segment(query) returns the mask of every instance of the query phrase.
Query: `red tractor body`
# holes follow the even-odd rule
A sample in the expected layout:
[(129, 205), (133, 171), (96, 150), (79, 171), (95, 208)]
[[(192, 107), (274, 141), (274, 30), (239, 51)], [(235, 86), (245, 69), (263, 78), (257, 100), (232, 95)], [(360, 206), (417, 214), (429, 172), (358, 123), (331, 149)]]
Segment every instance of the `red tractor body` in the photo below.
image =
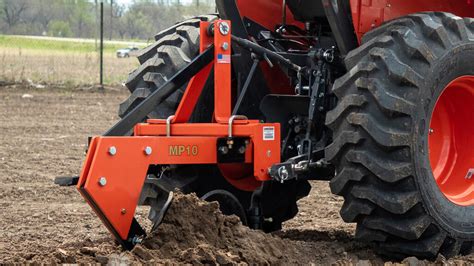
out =
[[(404, 1), (388, 0), (350, 0), (350, 6), (353, 23), (354, 28), (359, 40), (361, 39), (364, 34), (377, 27), (387, 21), (410, 14), (428, 11), (448, 12), (463, 17), (474, 17), (474, 5), (472, 0), (457, 0), (453, 1), (437, 0), (419, 0), (408, 3)], [(281, 24), (282, 0), (255, 0), (251, 1), (245, 0), (236, 0), (241, 15), (249, 18), (259, 23), (269, 29), (273, 29)], [(304, 24), (296, 20), (291, 12), (290, 8), (287, 8), (288, 16), (288, 24), (298, 25), (303, 28)]]

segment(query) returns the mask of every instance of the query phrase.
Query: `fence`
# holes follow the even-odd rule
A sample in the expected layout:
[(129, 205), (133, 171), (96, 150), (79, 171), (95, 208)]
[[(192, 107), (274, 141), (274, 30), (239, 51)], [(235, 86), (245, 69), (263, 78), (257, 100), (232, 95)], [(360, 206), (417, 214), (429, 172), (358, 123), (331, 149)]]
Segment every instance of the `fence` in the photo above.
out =
[[(52, 84), (58, 86), (91, 86), (100, 84), (100, 64), (101, 60), (100, 45), (100, 2), (86, 1), (90, 11), (98, 13), (89, 17), (94, 20), (84, 24), (80, 34), (70, 34), (68, 27), (78, 30), (77, 18), (69, 17), (65, 21), (74, 26), (63, 27), (67, 34), (60, 31), (61, 27), (56, 25), (58, 20), (51, 19), (49, 23), (52, 30), (38, 34), (37, 25), (25, 22), (14, 27), (9, 27), (0, 11), (0, 46), (0, 84), (26, 82), (31, 85), (41, 87), (46, 84)], [(104, 35), (103, 58), (103, 84), (113, 86), (122, 84), (126, 79), (129, 73), (138, 66), (138, 60), (134, 57), (137, 53), (136, 48), (143, 48), (152, 42), (154, 33), (185, 18), (204, 13), (213, 13), (214, 7), (207, 1), (197, 1), (198, 8), (190, 2), (176, 6), (175, 3), (159, 1), (155, 3), (151, 1), (143, 1), (147, 6), (143, 6), (140, 1), (133, 2), (128, 6), (122, 6), (122, 11), (113, 11), (115, 2), (110, 0), (104, 3), (103, 31)], [(36, 1), (25, 1), (26, 5), (38, 2), (53, 1), (62, 4), (61, 8), (65, 9), (78, 8), (66, 5), (72, 1), (52, 0), (38, 0)], [(135, 28), (131, 25), (125, 26), (120, 24), (130, 22), (132, 18), (134, 23), (141, 23), (141, 27)], [(171, 13), (156, 20), (154, 13)], [(0, 0), (0, 5), (7, 4), (8, 0)], [(18, 5), (22, 0), (16, 0), (11, 5)], [(114, 8), (119, 10), (119, 5)], [(79, 12), (88, 12), (83, 10)]]

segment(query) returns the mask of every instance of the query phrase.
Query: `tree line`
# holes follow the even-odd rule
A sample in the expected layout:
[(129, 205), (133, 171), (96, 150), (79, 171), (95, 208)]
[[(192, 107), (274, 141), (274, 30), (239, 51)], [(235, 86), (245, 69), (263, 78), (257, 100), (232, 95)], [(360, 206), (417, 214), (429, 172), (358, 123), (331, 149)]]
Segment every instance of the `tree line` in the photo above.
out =
[(91, 38), (97, 37), (99, 26), (99, 10), (100, 2), (103, 2), (104, 10), (104, 38), (113, 39), (148, 39), (158, 32), (181, 20), (200, 14), (214, 13), (214, 0), (194, 0), (190, 1), (174, 0), (135, 0), (128, 6), (120, 4), (113, 0), (102, 1), (98, 0), (0, 0), (0, 34), (31, 35), (62, 37)]

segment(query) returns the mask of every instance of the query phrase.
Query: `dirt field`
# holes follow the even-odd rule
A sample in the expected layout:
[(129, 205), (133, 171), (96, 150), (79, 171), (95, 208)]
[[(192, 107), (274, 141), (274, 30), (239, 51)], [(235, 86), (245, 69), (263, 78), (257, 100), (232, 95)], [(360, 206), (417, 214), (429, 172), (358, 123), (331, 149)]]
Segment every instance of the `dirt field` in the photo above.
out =
[[(0, 47), (0, 81), (11, 82), (18, 82), (29, 81), (40, 86), (43, 84), (56, 84), (63, 87), (74, 86), (86, 86), (92, 84), (97, 84), (99, 79), (99, 58), (97, 52), (77, 51), (47, 50)], [(125, 58), (117, 58), (113, 52), (108, 52), (104, 54), (104, 84), (111, 84), (118, 85), (125, 82), (127, 76), (130, 71), (137, 67), (138, 63), (135, 57)]]
[[(218, 227), (221, 237), (217, 237), (214, 232), (202, 231), (207, 237), (185, 237), (170, 233), (175, 229), (192, 230), (197, 221), (204, 218), (197, 214), (194, 221), (189, 212), (178, 212), (180, 205), (176, 205), (176, 215), (170, 214), (158, 235), (158, 242), (149, 241), (131, 252), (125, 252), (113, 242), (108, 232), (74, 188), (59, 188), (52, 183), (55, 176), (79, 174), (88, 135), (101, 134), (116, 121), (117, 104), (127, 97), (125, 90), (100, 92), (45, 89), (29, 89), (18, 87), (0, 87), (0, 264), (11, 262), (84, 262), (115, 263), (152, 262), (227, 264), (232, 263), (284, 264), (295, 263), (378, 265), (387, 263), (384, 258), (376, 256), (370, 248), (353, 240), (354, 225), (345, 224), (339, 217), (338, 210), (342, 203), (341, 198), (331, 195), (326, 183), (312, 182), (313, 189), (309, 197), (300, 202), (300, 212), (297, 218), (287, 223), (283, 231), (273, 235), (267, 235), (241, 227), (234, 219), (221, 216), (212, 204), (205, 204), (188, 198), (196, 213), (204, 212), (211, 213), (209, 220), (202, 223)], [(474, 253), (468, 256), (451, 259), (449, 263), (470, 265), (474, 264)], [(177, 225), (180, 215), (189, 215), (185, 223)], [(424, 263), (410, 257), (405, 263)], [(447, 263), (443, 258), (438, 258), (438, 263)]]

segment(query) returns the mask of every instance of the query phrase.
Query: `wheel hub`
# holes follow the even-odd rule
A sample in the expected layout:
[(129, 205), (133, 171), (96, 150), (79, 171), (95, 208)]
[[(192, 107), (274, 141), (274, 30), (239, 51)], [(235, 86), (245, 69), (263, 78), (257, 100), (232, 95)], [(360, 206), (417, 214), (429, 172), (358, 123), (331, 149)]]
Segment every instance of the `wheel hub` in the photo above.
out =
[(452, 202), (458, 205), (465, 206), (474, 206), (474, 76), (463, 76), (457, 78), (447, 85), (437, 100), (431, 117), (428, 140), (429, 146), (429, 156), (432, 172), (440, 191)]

